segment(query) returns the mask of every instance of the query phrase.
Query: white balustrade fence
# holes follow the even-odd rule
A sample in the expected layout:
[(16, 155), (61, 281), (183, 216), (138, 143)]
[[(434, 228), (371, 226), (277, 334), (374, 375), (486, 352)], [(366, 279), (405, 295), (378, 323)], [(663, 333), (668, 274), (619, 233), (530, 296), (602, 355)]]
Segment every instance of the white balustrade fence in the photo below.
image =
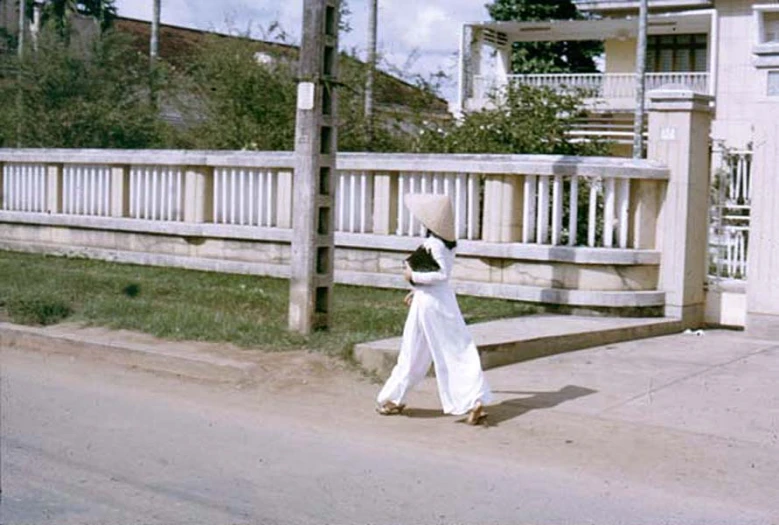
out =
[(219, 224), (273, 227), (277, 226), (277, 211), (279, 180), (279, 171), (272, 169), (238, 168), (216, 168), (214, 172), (213, 215), (213, 222)]
[(45, 212), (47, 204), (47, 180), (45, 166), (33, 164), (10, 163), (3, 165), (2, 174), (2, 194), (0, 194), (0, 209), (9, 211), (32, 212)]
[[(480, 100), (485, 100), (492, 94), (505, 88), (508, 84), (550, 88), (558, 90), (582, 89), (587, 98), (608, 99), (634, 99), (636, 89), (636, 78), (634, 73), (594, 73), (566, 74), (541, 74), (509, 75), (504, 78), (486, 75), (474, 77), (473, 97)], [(689, 89), (697, 93), (709, 94), (709, 74), (705, 72), (667, 72), (665, 73), (647, 73), (645, 77), (645, 88), (648, 97), (649, 91), (666, 87)]]
[(164, 221), (183, 221), (183, 173), (181, 167), (161, 166), (137, 166), (130, 169), (130, 216), (137, 219)]
[[(431, 193), (451, 196), (458, 239), (573, 247), (638, 248), (638, 237), (636, 229), (653, 229), (656, 217), (635, 219), (636, 196), (631, 191), (633, 179), (667, 180), (667, 169), (649, 162), (629, 159), (583, 158), (534, 155), (454, 155), (346, 154), (338, 155), (334, 200), (334, 232), (420, 237), (425, 231), (404, 205), (404, 196), (409, 193)], [(291, 228), (294, 165), (292, 153), (264, 153), (216, 154), (192, 152), (144, 152), (137, 160), (133, 153), (105, 151), (72, 159), (72, 152), (60, 152), (47, 162), (43, 152), (37, 162), (14, 162), (0, 156), (2, 167), (2, 210), (14, 212), (45, 212), (90, 217), (108, 217), (170, 222), (199, 221), (221, 225), (272, 228)], [(744, 206), (749, 192), (748, 163), (734, 163), (725, 190), (739, 199), (728, 206)], [(748, 238), (744, 236), (730, 251), (735, 258), (746, 252)], [(518, 196), (507, 202), (505, 191)]]
[(110, 216), (111, 185), (111, 171), (109, 166), (101, 165), (67, 165), (63, 167), (62, 184), (62, 212), (66, 214), (90, 216)]

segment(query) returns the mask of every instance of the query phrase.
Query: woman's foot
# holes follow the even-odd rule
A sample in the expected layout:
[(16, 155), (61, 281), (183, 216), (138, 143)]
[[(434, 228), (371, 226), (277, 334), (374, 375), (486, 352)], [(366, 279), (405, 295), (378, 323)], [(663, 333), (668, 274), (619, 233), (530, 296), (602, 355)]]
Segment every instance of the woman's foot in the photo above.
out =
[(472, 425), (477, 425), (488, 415), (485, 411), (481, 402), (477, 402), (473, 408), (469, 412), (466, 421), (467, 424)]
[(394, 415), (401, 414), (405, 408), (405, 404), (397, 404), (391, 401), (387, 401), (383, 403), (376, 406), (376, 410), (378, 414), (383, 415)]

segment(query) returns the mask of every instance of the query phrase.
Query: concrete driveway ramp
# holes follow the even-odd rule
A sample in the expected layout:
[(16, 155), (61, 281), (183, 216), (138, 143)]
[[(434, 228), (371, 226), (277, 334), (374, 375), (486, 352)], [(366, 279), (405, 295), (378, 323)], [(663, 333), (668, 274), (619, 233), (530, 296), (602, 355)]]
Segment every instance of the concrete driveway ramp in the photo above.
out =
[[(509, 319), (498, 320), (475, 324), (469, 326), (479, 350), (483, 367), (487, 369), (549, 355), (620, 342), (682, 332), (682, 326), (680, 320), (668, 318), (619, 318), (541, 314)], [(365, 369), (383, 379), (388, 377), (396, 361), (401, 342), (399, 337), (355, 345), (354, 357)]]

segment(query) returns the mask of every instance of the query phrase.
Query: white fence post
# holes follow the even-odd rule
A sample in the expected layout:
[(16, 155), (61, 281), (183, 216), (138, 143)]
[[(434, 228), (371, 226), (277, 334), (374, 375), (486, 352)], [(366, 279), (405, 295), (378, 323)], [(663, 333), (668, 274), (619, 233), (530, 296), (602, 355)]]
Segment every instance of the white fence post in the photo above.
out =
[(212, 222), (214, 215), (213, 202), (214, 204), (214, 172), (213, 168), (202, 166), (189, 166), (185, 168), (184, 189), (184, 221), (197, 223)]
[(115, 217), (130, 217), (130, 166), (112, 166), (110, 177), (110, 216)]

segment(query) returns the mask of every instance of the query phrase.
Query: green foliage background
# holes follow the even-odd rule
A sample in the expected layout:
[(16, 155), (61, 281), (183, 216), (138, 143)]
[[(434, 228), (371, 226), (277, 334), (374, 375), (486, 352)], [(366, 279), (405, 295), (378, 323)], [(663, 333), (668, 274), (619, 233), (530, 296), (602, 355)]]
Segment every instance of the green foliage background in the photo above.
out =
[[(177, 56), (175, 61), (161, 60), (154, 69), (132, 36), (112, 28), (110, 22), (116, 14), (112, 2), (94, 0), (87, 15), (95, 17), (101, 30), (95, 38), (75, 38), (68, 18), (73, 2), (62, 0), (61, 12), (51, 9), (35, 50), (28, 46), (23, 61), (17, 59), (12, 38), (6, 38), (0, 54), (0, 147), (99, 148), (168, 148), (242, 150), (292, 150), (294, 143), (297, 56), (294, 47), (282, 45), (261, 48), (271, 59), (258, 61), (258, 42), (245, 37), (208, 36), (184, 56)], [(374, 90), (383, 103), (372, 134), (363, 110), (366, 66), (349, 53), (342, 53), (338, 86), (339, 112), (338, 146), (340, 151), (418, 152), (433, 153), (501, 153), (602, 154), (606, 144), (569, 141), (569, 132), (582, 114), (582, 93), (518, 86), (493, 99), (491, 109), (467, 113), (457, 120), (440, 111), (430, 111), (431, 107), (443, 105), (435, 92), (435, 79), (418, 79), (413, 86), (379, 72)], [(540, 3), (501, 0), (487, 6), (494, 19), (572, 15), (562, 1)]]
[[(517, 42), (513, 44), (512, 69), (515, 74), (574, 72), (576, 73), (597, 72), (594, 58), (603, 52), (603, 44), (598, 41), (562, 41), (558, 42)], [(572, 0), (494, 0), (485, 6), (494, 21), (530, 21), (573, 20), (585, 18)]]

